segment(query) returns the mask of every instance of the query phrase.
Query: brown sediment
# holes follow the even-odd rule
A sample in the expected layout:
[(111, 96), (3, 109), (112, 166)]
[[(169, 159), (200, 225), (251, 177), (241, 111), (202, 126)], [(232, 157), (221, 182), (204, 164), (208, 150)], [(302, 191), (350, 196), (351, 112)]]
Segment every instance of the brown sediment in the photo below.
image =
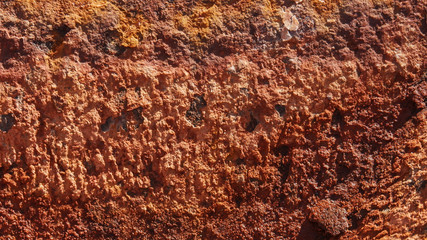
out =
[(422, 239), (426, 237), (427, 159), (426, 5), (421, 1), (329, 1), (245, 1), (162, 1), (110, 0), (82, 1), (21, 0), (0, 2), (0, 239), (64, 238), (69, 239), (346, 239)]

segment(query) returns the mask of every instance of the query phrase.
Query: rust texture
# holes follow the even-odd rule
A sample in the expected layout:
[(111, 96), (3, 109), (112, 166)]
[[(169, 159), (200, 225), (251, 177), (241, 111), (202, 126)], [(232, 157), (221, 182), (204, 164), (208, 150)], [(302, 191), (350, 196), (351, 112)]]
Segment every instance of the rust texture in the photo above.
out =
[(0, 239), (383, 239), (425, 239), (427, 235), (427, 107), (427, 37), (426, 0), (210, 0), (198, 1), (176, 0), (1, 0), (0, 5)]

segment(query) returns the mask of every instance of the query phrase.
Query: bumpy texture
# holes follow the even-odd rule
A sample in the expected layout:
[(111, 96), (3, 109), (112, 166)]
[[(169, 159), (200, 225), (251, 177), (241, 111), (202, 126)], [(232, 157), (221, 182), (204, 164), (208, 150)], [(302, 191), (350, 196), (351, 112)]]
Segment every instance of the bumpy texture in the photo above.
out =
[(426, 2), (422, 0), (301, 0), (297, 1), (263, 0), (146, 1), (138, 0), (2, 0), (0, 6), (0, 238), (5, 239), (288, 239), (424, 239), (427, 235), (427, 107), (427, 81)]

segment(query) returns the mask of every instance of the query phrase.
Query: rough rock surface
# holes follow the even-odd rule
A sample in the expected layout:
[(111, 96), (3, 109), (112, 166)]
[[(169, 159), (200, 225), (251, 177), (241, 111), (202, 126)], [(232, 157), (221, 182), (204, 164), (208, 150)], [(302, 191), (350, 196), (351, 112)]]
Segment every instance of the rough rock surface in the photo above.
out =
[(424, 239), (427, 235), (427, 107), (427, 25), (425, 0), (284, 0), (207, 0), (201, 1), (161, 0), (1, 0), (0, 6), (0, 238), (5, 239), (133, 239)]
[(329, 234), (333, 236), (337, 236), (343, 232), (348, 229), (347, 213), (345, 209), (341, 208), (335, 204), (328, 200), (323, 200), (319, 202), (313, 207), (312, 211), (312, 215), (310, 216), (310, 220), (316, 223)]

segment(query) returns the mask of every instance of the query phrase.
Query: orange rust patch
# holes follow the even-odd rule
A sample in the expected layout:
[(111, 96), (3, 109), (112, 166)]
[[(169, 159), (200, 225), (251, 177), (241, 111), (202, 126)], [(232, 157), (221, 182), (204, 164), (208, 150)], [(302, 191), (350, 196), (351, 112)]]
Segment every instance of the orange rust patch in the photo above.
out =
[(337, 10), (341, 3), (341, 0), (312, 0), (311, 2), (316, 12), (324, 16), (328, 16), (329, 15)]

